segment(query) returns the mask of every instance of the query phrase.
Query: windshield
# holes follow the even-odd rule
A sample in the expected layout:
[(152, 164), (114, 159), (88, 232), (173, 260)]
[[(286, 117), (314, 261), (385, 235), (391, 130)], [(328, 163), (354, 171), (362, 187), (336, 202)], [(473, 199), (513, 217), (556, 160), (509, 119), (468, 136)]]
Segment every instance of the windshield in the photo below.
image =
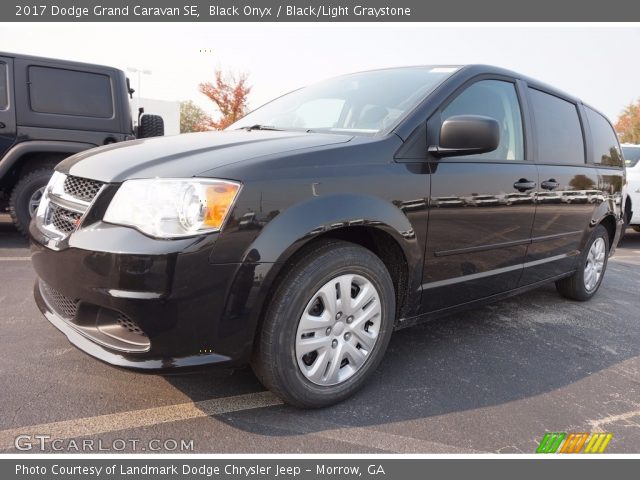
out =
[(227, 129), (270, 127), (285, 130), (307, 130), (329, 132), (345, 132), (359, 134), (373, 134), (394, 125), (440, 84), (458, 69), (458, 67), (408, 67), (365, 72), (347, 75), (327, 80), (289, 93), (255, 110), (231, 126)]
[(625, 160), (625, 164), (627, 168), (633, 167), (637, 164), (640, 159), (640, 145), (638, 146), (622, 146), (623, 155)]

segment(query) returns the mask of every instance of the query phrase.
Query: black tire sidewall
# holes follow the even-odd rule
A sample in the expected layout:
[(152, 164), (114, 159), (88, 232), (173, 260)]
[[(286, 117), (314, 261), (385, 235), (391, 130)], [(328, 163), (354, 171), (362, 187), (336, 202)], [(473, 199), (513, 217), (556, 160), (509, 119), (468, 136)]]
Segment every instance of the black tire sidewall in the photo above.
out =
[[(274, 298), (268, 312), (266, 321), (278, 323), (275, 327), (277, 332), (271, 353), (276, 365), (271, 366), (284, 395), (288, 397), (288, 402), (302, 406), (319, 407), (335, 403), (351, 395), (360, 388), (381, 361), (392, 333), (395, 314), (395, 294), (393, 284), (384, 264), (368, 250), (355, 246), (338, 246), (304, 264), (300, 265), (297, 272), (288, 278), (289, 284), (285, 281)], [(361, 275), (371, 282), (377, 290), (381, 301), (382, 320), (378, 340), (365, 364), (351, 377), (343, 383), (333, 386), (320, 386), (309, 381), (300, 370), (295, 354), (295, 343), (299, 320), (312, 295), (332, 279), (347, 273)]]
[(53, 173), (53, 169), (46, 169), (42, 168), (31, 172), (19, 180), (13, 189), (10, 200), (10, 213), (15, 225), (22, 234), (27, 235), (31, 218), (29, 211), (29, 201), (31, 197), (37, 190), (46, 186)]

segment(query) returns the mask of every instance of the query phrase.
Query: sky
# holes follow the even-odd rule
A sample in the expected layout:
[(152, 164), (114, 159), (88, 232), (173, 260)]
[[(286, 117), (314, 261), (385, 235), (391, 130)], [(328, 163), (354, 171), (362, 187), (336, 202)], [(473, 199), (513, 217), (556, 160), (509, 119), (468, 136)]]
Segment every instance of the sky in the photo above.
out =
[[(511, 69), (550, 84), (582, 99), (615, 120), (626, 105), (640, 98), (640, 63), (637, 59), (637, 49), (640, 44), (640, 25), (617, 26), (554, 24), (547, 25), (445, 24), (293, 24), (142, 24), (88, 23), (32, 24), (0, 23), (0, 51), (38, 55), (109, 65), (123, 69), (132, 68), (150, 70), (152, 74), (142, 75), (140, 89), (143, 97), (167, 100), (192, 100), (212, 114), (216, 112), (211, 101), (198, 92), (198, 83), (213, 79), (214, 69), (247, 73), (253, 89), (249, 98), (250, 107), (254, 108), (283, 93), (334, 75), (382, 67), (425, 64), (454, 64), (485, 63)], [(138, 87), (136, 73), (129, 73), (134, 88)]]

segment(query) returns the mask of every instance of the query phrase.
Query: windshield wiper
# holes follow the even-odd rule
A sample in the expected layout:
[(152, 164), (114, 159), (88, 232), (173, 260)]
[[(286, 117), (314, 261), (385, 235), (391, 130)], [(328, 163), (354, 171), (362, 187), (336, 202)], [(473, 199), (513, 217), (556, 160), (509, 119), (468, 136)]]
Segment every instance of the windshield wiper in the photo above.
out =
[(281, 131), (282, 129), (277, 128), (273, 126), (264, 125), (258, 124), (254, 124), (256, 125), (240, 127), (237, 129), (242, 130), (250, 131), (255, 130), (262, 130), (277, 131)]

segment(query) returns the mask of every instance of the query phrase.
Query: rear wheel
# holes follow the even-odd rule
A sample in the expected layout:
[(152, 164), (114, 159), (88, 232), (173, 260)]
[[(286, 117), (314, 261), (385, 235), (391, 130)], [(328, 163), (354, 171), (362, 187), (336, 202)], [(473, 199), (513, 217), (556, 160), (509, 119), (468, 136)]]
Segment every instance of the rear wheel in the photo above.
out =
[(633, 230), (640, 233), (640, 225), (635, 225), (631, 227), (633, 228)]
[(395, 313), (395, 297), (393, 283), (385, 266), (379, 258), (368, 250), (356, 245), (341, 241), (318, 245), (299, 258), (280, 283), (268, 307), (252, 363), (252, 367), (263, 384), (286, 402), (296, 406), (316, 408), (330, 405), (345, 399), (357, 391), (375, 371), (387, 347), (392, 331)]
[(602, 281), (607, 266), (609, 249), (609, 234), (605, 227), (598, 225), (593, 231), (580, 257), (578, 269), (572, 276), (556, 282), (556, 288), (561, 295), (570, 299), (581, 301), (589, 300), (597, 291)]
[(46, 186), (53, 173), (53, 169), (49, 168), (40, 168), (29, 173), (20, 179), (13, 188), (9, 203), (9, 212), (16, 227), (24, 236), (28, 235), (29, 223), (36, 212)]

